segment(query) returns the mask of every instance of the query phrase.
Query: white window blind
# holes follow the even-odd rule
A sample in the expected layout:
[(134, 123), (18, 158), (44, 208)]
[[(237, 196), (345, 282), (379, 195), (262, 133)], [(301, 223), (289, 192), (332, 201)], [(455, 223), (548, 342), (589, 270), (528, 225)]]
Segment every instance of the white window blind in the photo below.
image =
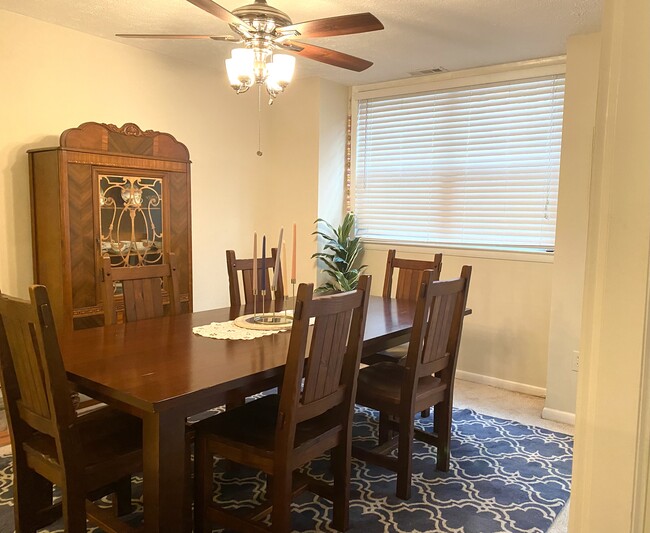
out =
[(550, 249), (554, 247), (564, 91), (564, 75), (552, 76), (430, 92), (359, 100), (358, 107), (355, 170), (354, 210), (357, 216), (359, 234), (367, 240), (504, 248), (522, 248)]

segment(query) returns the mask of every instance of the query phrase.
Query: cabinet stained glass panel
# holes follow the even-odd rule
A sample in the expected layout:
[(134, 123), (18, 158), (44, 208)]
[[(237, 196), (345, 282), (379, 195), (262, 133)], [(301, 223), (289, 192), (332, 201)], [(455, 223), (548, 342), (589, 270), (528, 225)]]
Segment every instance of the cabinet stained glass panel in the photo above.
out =
[(142, 266), (161, 262), (163, 250), (163, 207), (162, 178), (99, 175), (99, 200), (101, 239), (101, 253), (109, 255), (113, 266)]

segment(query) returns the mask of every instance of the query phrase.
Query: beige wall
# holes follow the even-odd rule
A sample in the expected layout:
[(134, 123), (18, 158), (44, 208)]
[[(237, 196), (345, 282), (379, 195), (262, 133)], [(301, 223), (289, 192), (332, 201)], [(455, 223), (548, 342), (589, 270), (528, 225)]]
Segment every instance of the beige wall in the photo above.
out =
[(143, 128), (169, 132), (188, 146), (192, 162), (192, 202), (193, 208), (195, 305), (198, 309), (225, 302), (228, 287), (215, 281), (225, 279), (225, 246), (238, 246), (252, 228), (248, 218), (240, 215), (248, 208), (245, 199), (263, 165), (254, 155), (256, 138), (246, 130), (246, 123), (256, 124), (256, 107), (237, 98), (221, 75), (164, 57), (0, 10), (0, 67), (4, 75), (2, 93), (2, 126), (0, 146), (0, 287), (7, 293), (26, 296), (26, 287), (32, 282), (28, 171), (26, 149), (58, 145), (58, 134), (87, 120), (121, 125), (126, 122), (134, 122)]
[[(318, 185), (318, 216), (336, 227), (340, 224), (344, 215), (346, 204), (345, 174), (346, 168), (345, 162), (347, 133), (347, 120), (349, 109), (349, 88), (324, 81), (324, 89), (321, 100), (320, 145), (321, 149), (320, 166), (320, 177)], [(323, 264), (318, 264), (318, 285), (332, 280), (327, 276), (322, 274)], [(380, 283), (382, 279), (375, 279), (374, 284)]]
[(567, 50), (565, 106), (563, 122), (562, 145), (556, 238), (552, 280), (547, 381), (547, 395), (543, 417), (572, 422), (574, 417), (577, 381), (576, 357), (580, 350), (581, 323), (586, 254), (593, 131), (595, 118), (600, 48), (600, 34), (573, 36), (568, 40)]
[[(66, 129), (90, 121), (118, 124), (133, 122), (143, 128), (169, 132), (188, 146), (192, 163), (193, 266), (195, 310), (228, 304), (224, 250), (232, 247), (242, 255), (252, 254), (252, 232), (266, 233), (275, 247), (280, 226), (288, 232), (293, 221), (299, 224), (299, 281), (315, 281), (315, 266), (310, 257), (316, 246), (311, 234), (314, 219), (318, 216), (319, 176), (332, 176), (343, 167), (343, 152), (324, 148), (325, 140), (341, 132), (335, 125), (347, 103), (347, 89), (314, 79), (296, 81), (269, 107), (263, 97), (262, 123), (262, 157), (257, 157), (257, 91), (237, 96), (228, 86), (222, 70), (210, 71), (169, 58), (0, 10), (0, 69), (5, 75), (2, 89), (0, 145), (0, 265), (0, 289), (6, 293), (24, 296), (32, 279), (29, 180), (26, 149), (58, 145), (58, 136)], [(320, 114), (328, 115), (327, 121), (320, 122)], [(327, 159), (320, 164), (321, 150)]]
[(264, 194), (258, 195), (255, 222), (256, 231), (262, 232), (271, 227), (273, 244), (277, 245), (277, 236), (280, 228), (284, 227), (286, 244), (291, 247), (291, 224), (297, 223), (297, 282), (316, 282), (317, 272), (316, 262), (310, 258), (317, 248), (317, 242), (312, 233), (315, 229), (314, 222), (318, 216), (329, 217), (341, 211), (342, 200), (345, 148), (345, 129), (348, 104), (348, 88), (337, 84), (313, 78), (294, 82), (264, 114), (268, 129), (269, 166), (265, 171), (265, 185), (259, 188)]
[(650, 11), (647, 0), (606, 0), (604, 13), (590, 212), (582, 343), (584, 355), (579, 375), (572, 497), (569, 529), (573, 533), (641, 532), (640, 520), (633, 513), (642, 513), (646, 504), (640, 491), (634, 489), (645, 486), (647, 442), (643, 442), (640, 411), (642, 392), (648, 388), (648, 377), (642, 380), (647, 365), (648, 283), (650, 244), (650, 50)]

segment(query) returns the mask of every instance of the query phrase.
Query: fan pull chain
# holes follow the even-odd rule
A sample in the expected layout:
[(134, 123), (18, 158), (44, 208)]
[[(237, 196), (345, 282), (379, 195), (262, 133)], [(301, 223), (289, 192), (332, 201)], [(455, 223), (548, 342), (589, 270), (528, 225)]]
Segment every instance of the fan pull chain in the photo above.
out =
[(261, 156), (264, 154), (261, 150), (261, 91), (262, 89), (260, 84), (258, 84), (258, 147), (257, 156)]

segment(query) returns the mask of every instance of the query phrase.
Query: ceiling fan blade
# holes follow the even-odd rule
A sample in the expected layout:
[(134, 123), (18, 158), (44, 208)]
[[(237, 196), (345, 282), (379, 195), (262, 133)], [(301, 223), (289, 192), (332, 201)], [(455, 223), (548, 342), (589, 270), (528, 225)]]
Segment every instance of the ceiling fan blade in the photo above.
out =
[(384, 29), (383, 25), (375, 16), (370, 13), (359, 13), (319, 19), (293, 24), (278, 28), (277, 31), (281, 33), (297, 31), (301, 37), (306, 38), (326, 37), (359, 33), (374, 31)]
[(220, 19), (228, 23), (237, 27), (243, 28), (250, 32), (255, 30), (254, 28), (229, 11), (211, 0), (187, 0), (187, 1)]
[(286, 43), (282, 43), (281, 46), (301, 56), (324, 63), (354, 71), (359, 72), (363, 71), (373, 65), (373, 62), (330, 49), (324, 48), (301, 42), (291, 41)]
[(233, 36), (216, 36), (204, 35), (182, 34), (116, 34), (117, 37), (128, 38), (141, 38), (148, 39), (146, 38), (157, 39), (210, 39), (220, 41), (228, 41), (237, 42), (241, 39)]

